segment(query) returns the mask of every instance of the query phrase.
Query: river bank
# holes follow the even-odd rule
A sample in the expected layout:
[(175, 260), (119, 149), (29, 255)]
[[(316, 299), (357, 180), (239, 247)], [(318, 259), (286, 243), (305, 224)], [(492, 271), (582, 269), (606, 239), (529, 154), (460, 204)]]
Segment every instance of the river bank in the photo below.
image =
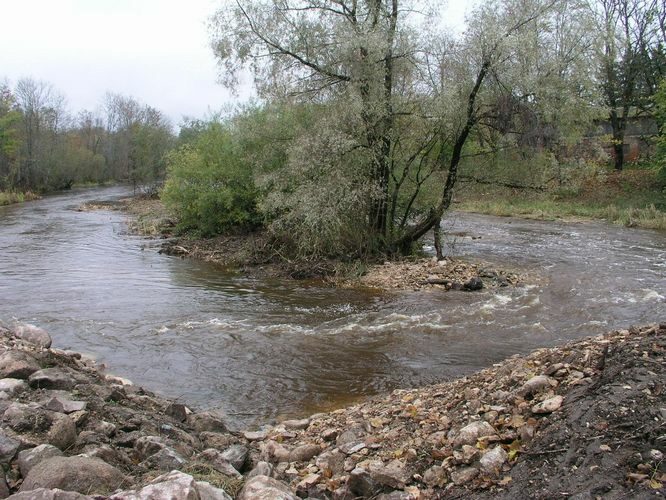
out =
[[(411, 390), (397, 390), (350, 407), (249, 431), (229, 431), (222, 413), (194, 412), (181, 402), (166, 400), (121, 378), (106, 374), (105, 368), (79, 354), (49, 348), (51, 340), (45, 331), (24, 325), (0, 332), (0, 413), (2, 417), (0, 456), (6, 475), (0, 482), (0, 497), (39, 498), (160, 498), (167, 494), (179, 498), (240, 499), (305, 497), (327, 499), (375, 498), (392, 499), (559, 497), (594, 498), (663, 497), (666, 472), (663, 460), (666, 398), (663, 383), (666, 373), (666, 324), (613, 332), (511, 358), (465, 378)], [(80, 493), (55, 493), (54, 488)]]
[(25, 192), (5, 191), (0, 191), (0, 206), (4, 206), (29, 201), (36, 200), (40, 198), (40, 196), (30, 191)]

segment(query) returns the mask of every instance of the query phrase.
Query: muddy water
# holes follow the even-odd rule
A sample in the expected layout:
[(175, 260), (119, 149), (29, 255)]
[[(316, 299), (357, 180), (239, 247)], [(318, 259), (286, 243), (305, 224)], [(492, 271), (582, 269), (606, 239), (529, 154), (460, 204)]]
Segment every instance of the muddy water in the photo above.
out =
[(327, 289), (308, 284), (279, 281), (259, 281), (227, 273), (212, 265), (157, 254), (155, 242), (128, 235), (122, 214), (108, 212), (78, 212), (73, 209), (85, 200), (119, 197), (124, 192), (119, 188), (76, 192), (18, 206), (0, 208), (0, 322), (30, 321), (50, 330), (56, 346), (91, 353), (113, 371), (155, 391), (197, 407), (223, 408), (238, 425), (260, 424), (277, 417), (297, 415), (335, 407), (369, 394), (438, 381), (470, 372), (516, 353), (637, 323), (666, 320), (666, 233), (619, 228), (600, 223), (567, 224), (456, 214), (446, 220), (448, 251), (472, 257), (481, 257), (503, 267), (525, 268), (543, 275), (543, 285), (476, 293), (406, 292), (388, 294)]

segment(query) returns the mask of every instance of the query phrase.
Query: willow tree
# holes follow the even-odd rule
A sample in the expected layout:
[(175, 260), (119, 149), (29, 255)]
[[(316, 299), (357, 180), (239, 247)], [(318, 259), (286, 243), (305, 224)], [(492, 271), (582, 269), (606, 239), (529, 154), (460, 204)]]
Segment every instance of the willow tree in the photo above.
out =
[(464, 147), (482, 116), (484, 90), (498, 82), (498, 75), (511, 58), (527, 25), (549, 10), (557, 0), (508, 0), (490, 3), (477, 11), (463, 40), (452, 40), (439, 30), (438, 10), (416, 0), (238, 0), (229, 3), (212, 19), (213, 46), (220, 63), (222, 84), (235, 87), (244, 68), (252, 71), (258, 94), (267, 101), (307, 102), (320, 108), (321, 121), (293, 142), (286, 172), (271, 175), (267, 204), (279, 221), (292, 221), (283, 228), (294, 231), (312, 228), (302, 239), (317, 239), (317, 232), (337, 230), (312, 251), (320, 251), (335, 238), (348, 240), (334, 252), (404, 251), (429, 230), (437, 227), (445, 210), (449, 208)]

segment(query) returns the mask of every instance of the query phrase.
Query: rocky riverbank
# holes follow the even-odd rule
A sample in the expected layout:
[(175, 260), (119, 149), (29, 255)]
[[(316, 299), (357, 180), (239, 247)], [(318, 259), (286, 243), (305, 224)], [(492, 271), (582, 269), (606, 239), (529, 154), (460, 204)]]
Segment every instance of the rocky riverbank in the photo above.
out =
[(23, 324), (0, 331), (0, 455), (4, 476), (0, 474), (0, 498), (82, 499), (89, 498), (294, 499), (300, 497), (327, 499), (380, 498), (388, 499), (474, 498), (596, 498), (661, 497), (665, 494), (666, 400), (664, 393), (666, 358), (666, 324), (619, 331), (509, 359), (470, 377), (414, 390), (399, 390), (354, 406), (254, 431), (231, 432), (220, 414), (192, 411), (183, 404), (163, 399), (121, 378), (105, 374), (101, 367), (77, 353), (52, 349), (48, 332)]

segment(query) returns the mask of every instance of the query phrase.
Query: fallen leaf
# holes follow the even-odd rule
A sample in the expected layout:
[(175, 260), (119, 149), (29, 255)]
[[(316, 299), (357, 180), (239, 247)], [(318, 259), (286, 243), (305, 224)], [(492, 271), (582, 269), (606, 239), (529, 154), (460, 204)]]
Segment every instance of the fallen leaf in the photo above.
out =
[(663, 483), (660, 482), (654, 479), (653, 478), (650, 482), (650, 487), (654, 489), (660, 489), (663, 487)]

